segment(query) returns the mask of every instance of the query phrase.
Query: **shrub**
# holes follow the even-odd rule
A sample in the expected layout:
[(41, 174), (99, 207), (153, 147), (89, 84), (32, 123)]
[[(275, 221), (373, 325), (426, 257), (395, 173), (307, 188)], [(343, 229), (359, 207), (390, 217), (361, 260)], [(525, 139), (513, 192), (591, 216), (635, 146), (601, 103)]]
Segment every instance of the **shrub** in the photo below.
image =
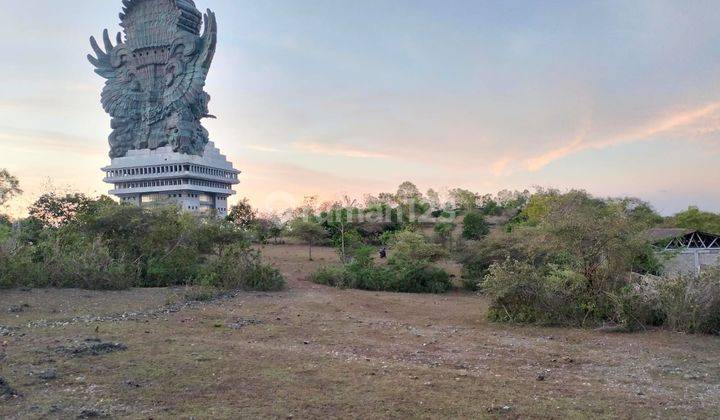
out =
[(328, 266), (326, 267), (322, 267), (313, 273), (311, 275), (309, 279), (314, 283), (334, 287), (344, 287), (345, 281), (345, 270), (341, 267), (332, 267)]
[(673, 278), (661, 283), (659, 294), (660, 308), (666, 317), (666, 326), (674, 330), (683, 331), (691, 333), (703, 333), (720, 334), (720, 269), (706, 270), (700, 277), (682, 276)]
[(364, 290), (415, 293), (443, 293), (449, 291), (452, 287), (449, 274), (443, 270), (421, 261), (410, 262), (404, 261), (396, 261), (388, 265), (382, 266), (375, 265), (372, 258), (373, 247), (364, 247), (358, 251), (354, 261), (341, 267), (323, 267), (310, 276), (310, 280), (316, 283), (341, 288), (351, 288)]
[(636, 330), (648, 325), (663, 325), (673, 330), (694, 333), (720, 334), (720, 268), (703, 272), (699, 277), (689, 276), (680, 276), (672, 278), (649, 276), (639, 276), (614, 299), (618, 322), (629, 330)]
[(391, 256), (391, 260), (396, 261), (419, 261), (432, 262), (437, 261), (448, 256), (448, 252), (441, 245), (429, 243), (422, 234), (410, 231), (401, 231), (394, 234), (389, 241), (389, 245), (392, 252)]
[(461, 285), (462, 289), (463, 289), (470, 292), (476, 292), (481, 289), (480, 288), (480, 282), (478, 279), (471, 277), (462, 276), (461, 279)]
[(41, 248), (32, 248), (23, 246), (10, 250), (4, 250), (0, 259), (0, 287), (4, 288), (21, 286), (36, 287), (68, 287), (103, 290), (117, 290), (131, 287), (137, 280), (136, 268), (121, 259), (112, 258), (106, 245), (98, 238), (88, 239), (75, 236), (67, 238), (54, 236), (45, 242)]
[(605, 318), (608, 306), (604, 299), (600, 299), (592, 293), (586, 278), (573, 270), (553, 265), (540, 269), (526, 262), (508, 259), (506, 261), (492, 265), (481, 286), (491, 301), (489, 316), (493, 321), (537, 323), (545, 325), (570, 325), (579, 326), (592, 325)]
[(119, 289), (131, 287), (161, 287), (201, 282), (228, 289), (277, 290), (285, 284), (279, 272), (261, 263), (259, 254), (249, 248), (249, 242), (242, 230), (230, 222), (196, 216), (183, 212), (176, 206), (157, 207), (148, 209), (122, 205), (102, 199), (97, 201), (86, 200), (71, 212), (63, 212), (62, 224), (43, 224), (41, 220), (32, 217), (22, 221), (9, 237), (0, 242), (0, 287), (5, 288), (22, 286), (39, 287), (76, 287), (90, 289)]
[(262, 262), (260, 254), (245, 244), (237, 244), (225, 248), (217, 258), (212, 259), (201, 268), (201, 273), (194, 282), (201, 285), (215, 287), (226, 290), (242, 290), (277, 291), (285, 288), (285, 280), (278, 270)]
[(389, 289), (396, 292), (417, 293), (446, 293), (452, 289), (452, 284), (449, 274), (441, 268), (420, 262), (397, 267), (398, 271)]
[(474, 279), (484, 278), (482, 286), (492, 299), (490, 316), (495, 320), (564, 325), (591, 325), (614, 320), (624, 313), (618, 299), (629, 280), (631, 271), (656, 272), (659, 264), (644, 238), (644, 231), (654, 219), (648, 216), (649, 207), (638, 200), (597, 199), (582, 191), (573, 191), (563, 194), (553, 190), (534, 195), (524, 211), (525, 222), (519, 223), (509, 231), (495, 232), (466, 248), (462, 257), (468, 284)]
[(635, 276), (631, 283), (620, 290), (619, 293), (611, 295), (615, 306), (615, 321), (623, 328), (627, 331), (635, 331), (643, 329), (647, 326), (658, 326), (664, 324), (666, 316), (662, 310), (659, 299), (659, 283), (665, 280), (659, 277), (645, 275), (647, 276)]
[(452, 238), (452, 234), (455, 228), (454, 223), (448, 222), (439, 222), (434, 226), (434, 231), (440, 243), (444, 244), (448, 244)]
[(210, 286), (190, 286), (184, 291), (183, 297), (185, 302), (207, 302), (212, 301), (222, 296), (223, 292), (214, 287)]
[(462, 234), (464, 239), (469, 240), (478, 240), (489, 234), (489, 227), (482, 214), (475, 212), (470, 212), (463, 218), (463, 230)]
[(42, 266), (33, 260), (32, 252), (30, 247), (12, 248), (6, 244), (0, 247), (0, 289), (4, 289), (25, 286), (32, 286), (36, 283), (47, 284), (46, 275)]

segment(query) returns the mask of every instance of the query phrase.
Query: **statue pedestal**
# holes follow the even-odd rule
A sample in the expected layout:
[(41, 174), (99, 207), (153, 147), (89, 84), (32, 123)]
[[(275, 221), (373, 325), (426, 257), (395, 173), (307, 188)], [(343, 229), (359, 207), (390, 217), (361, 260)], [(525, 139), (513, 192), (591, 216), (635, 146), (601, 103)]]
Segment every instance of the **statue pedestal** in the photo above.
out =
[(123, 202), (127, 202), (142, 206), (149, 206), (167, 203), (177, 203), (185, 210), (198, 213), (209, 213), (214, 210), (220, 218), (226, 216), (228, 211), (227, 197), (236, 193), (231, 188), (239, 183), (238, 176), (240, 174), (212, 142), (207, 143), (203, 156), (190, 155), (174, 152), (171, 147), (164, 147), (153, 150), (129, 150), (126, 156), (112, 159), (110, 166), (102, 168), (106, 175), (104, 181), (114, 186), (108, 193), (118, 197)]

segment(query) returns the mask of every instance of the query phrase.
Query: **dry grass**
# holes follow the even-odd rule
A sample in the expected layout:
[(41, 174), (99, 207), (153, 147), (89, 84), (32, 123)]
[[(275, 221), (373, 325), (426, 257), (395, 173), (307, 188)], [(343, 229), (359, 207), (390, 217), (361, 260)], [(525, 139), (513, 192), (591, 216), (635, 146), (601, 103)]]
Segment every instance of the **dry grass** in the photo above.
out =
[[(576, 418), (717, 417), (720, 413), (720, 343), (718, 337), (694, 336), (657, 331), (629, 335), (570, 329), (551, 329), (488, 324), (485, 320), (486, 304), (481, 297), (457, 293), (440, 296), (394, 294), (332, 289), (302, 281), (316, 267), (338, 261), (332, 249), (315, 249), (316, 262), (308, 262), (305, 246), (266, 246), (266, 260), (278, 265), (289, 280), (289, 290), (279, 293), (243, 293), (232, 299), (189, 305), (169, 314), (153, 310), (182, 299), (183, 290), (155, 289), (108, 292), (64, 290), (3, 291), (0, 297), (0, 325), (18, 328), (0, 339), (0, 375), (24, 397), (0, 400), (0, 418), (77, 417), (84, 409), (115, 417), (146, 418), (194, 417), (201, 418), (298, 418), (457, 417), (470, 418), (497, 417)], [(104, 355), (75, 358), (55, 352), (56, 347), (75, 345), (89, 337), (126, 344), (127, 350)], [(50, 368), (57, 369), (57, 379), (43, 381), (37, 374)], [(7, 313), (6, 308), (23, 303), (30, 305), (21, 313)], [(141, 312), (121, 318), (122, 312)], [(542, 371), (546, 380), (536, 380)]]

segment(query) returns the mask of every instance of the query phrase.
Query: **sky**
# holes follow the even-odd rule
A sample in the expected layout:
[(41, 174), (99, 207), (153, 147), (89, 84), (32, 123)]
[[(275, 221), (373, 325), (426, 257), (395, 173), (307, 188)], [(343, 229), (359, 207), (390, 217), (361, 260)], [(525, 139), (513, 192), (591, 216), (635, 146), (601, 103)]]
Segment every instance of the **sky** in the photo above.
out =
[[(707, 211), (720, 211), (720, 4), (716, 0), (581, 1), (271, 0), (194, 0), (201, 11), (210, 8), (218, 15), (219, 44), (205, 90), (211, 95), (210, 110), (218, 119), (204, 121), (212, 140), (243, 173), (237, 192), (263, 211), (290, 207), (311, 194), (323, 200), (394, 190), (404, 180), (414, 181), (422, 190), (461, 187), (484, 193), (535, 187), (581, 188), (599, 196), (635, 196), (650, 202), (665, 215), (696, 205)], [(42, 192), (53, 190), (101, 194), (108, 190), (99, 168), (109, 163), (107, 140), (110, 119), (100, 108), (99, 97), (104, 82), (84, 57), (91, 51), (88, 36), (119, 31), (120, 0), (0, 0), (0, 49), (4, 54), (0, 70), (0, 166), (19, 177), (26, 194), (12, 202), (10, 210), (18, 216)]]

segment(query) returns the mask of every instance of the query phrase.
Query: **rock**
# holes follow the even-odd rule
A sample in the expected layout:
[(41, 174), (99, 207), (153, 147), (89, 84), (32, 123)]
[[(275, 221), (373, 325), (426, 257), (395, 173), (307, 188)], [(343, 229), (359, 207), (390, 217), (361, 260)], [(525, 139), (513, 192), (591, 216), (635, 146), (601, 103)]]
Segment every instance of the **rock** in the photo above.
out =
[(23, 304), (17, 305), (12, 305), (8, 308), (8, 312), (11, 313), (19, 313), (23, 312), (31, 306), (23, 302)]
[(507, 405), (501, 406), (494, 406), (494, 405), (486, 409), (488, 413), (509, 412), (511, 409), (511, 407)]
[(43, 380), (53, 380), (57, 378), (57, 372), (55, 368), (50, 368), (38, 374), (39, 378)]
[(141, 386), (140, 384), (134, 381), (130, 380), (126, 380), (125, 383), (128, 386), (134, 388), (140, 388)]
[(235, 321), (236, 322), (228, 323), (226, 326), (229, 328), (238, 330), (246, 326), (253, 325), (259, 325), (263, 323), (263, 321), (261, 320), (256, 319), (252, 318), (240, 318)]
[(545, 373), (542, 372), (538, 374), (536, 379), (538, 380), (536, 381), (544, 381), (546, 377), (545, 374)]
[(0, 336), (13, 336), (15, 335), (15, 331), (17, 331), (17, 328), (13, 327), (8, 327), (1, 325), (0, 326)]
[(77, 418), (79, 419), (83, 419), (94, 418), (100, 417), (101, 413), (94, 409), (91, 409), (83, 408)]
[(56, 352), (73, 357), (94, 356), (127, 350), (127, 346), (123, 344), (119, 343), (102, 342), (95, 339), (88, 339), (85, 344), (73, 347), (66, 347), (62, 346), (55, 349)]
[(5, 398), (15, 398), (20, 396), (8, 383), (3, 377), (0, 377), (0, 399)]

